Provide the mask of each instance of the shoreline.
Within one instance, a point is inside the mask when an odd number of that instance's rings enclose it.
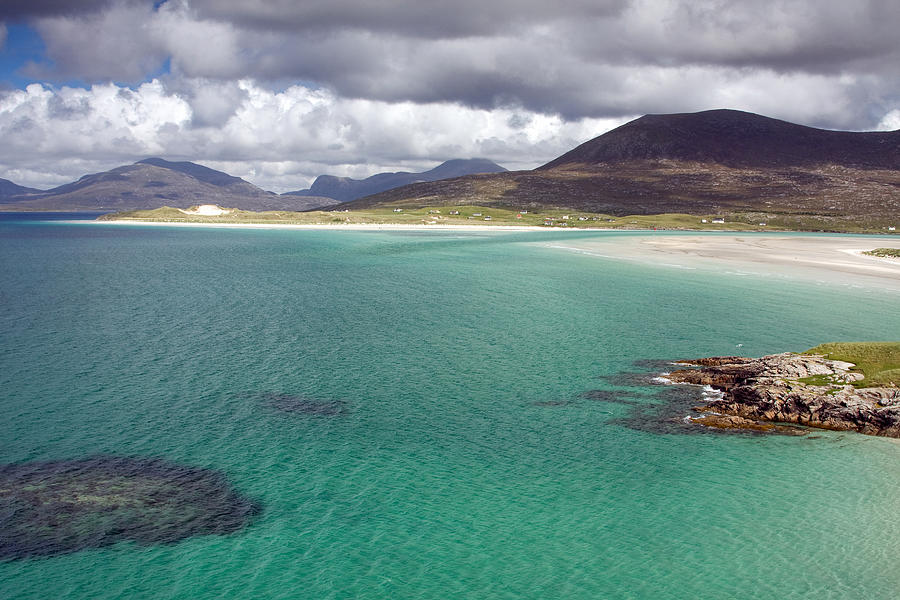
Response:
[[[208,222],[122,219],[108,220],[95,219],[66,221],[81,224],[88,223],[126,225],[143,225],[156,226],[271,229],[310,229],[360,231],[365,230],[412,230],[481,231],[490,230],[513,231],[548,231],[607,232],[673,234],[678,234],[702,236],[713,235],[721,237],[730,236],[776,236],[780,237],[793,235],[806,237],[829,236],[851,236],[863,238],[897,240],[900,247],[900,237],[882,233],[781,230],[767,230],[668,228],[586,227],[570,226],[564,227],[532,225],[471,224],[421,223],[318,223]],[[852,252],[865,252],[864,248]],[[883,257],[866,257],[879,260]]]
[[[759,276],[787,279],[801,279],[816,283],[854,287],[873,287],[900,292],[900,260],[866,255],[863,251],[886,245],[881,239],[872,238],[872,248],[866,248],[860,236],[831,236],[733,233],[725,235],[692,234],[674,236],[649,236],[619,237],[614,240],[594,239],[580,239],[553,244],[545,244],[546,247],[606,259],[629,261],[671,269],[712,271],[731,276]],[[899,239],[889,246],[900,246]]]
[[[859,287],[875,287],[900,292],[900,259],[862,254],[876,247],[900,246],[900,239],[884,238],[877,234],[819,234],[804,232],[750,232],[728,231],[703,232],[697,231],[603,228],[554,227],[503,225],[364,223],[309,224],[289,223],[222,223],[115,220],[86,222],[98,224],[164,227],[274,230],[452,232],[516,233],[533,232],[597,232],[597,236],[577,238],[563,242],[530,241],[551,250],[570,252],[603,259],[636,262],[662,268],[685,270],[710,270],[729,275],[753,275]],[[871,248],[865,248],[867,239],[872,239]]]
[[[537,231],[616,231],[612,229],[563,227],[555,228],[535,226],[491,225],[406,224],[396,223],[391,224],[363,223],[337,224],[263,223],[223,223],[147,221],[127,220],[96,220],[86,222],[101,224],[191,227],[270,229],[369,231],[414,231]],[[86,221],[74,221],[81,224]]]

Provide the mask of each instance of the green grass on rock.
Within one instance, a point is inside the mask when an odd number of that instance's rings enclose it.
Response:
[[[900,342],[834,342],[819,345],[806,351],[805,354],[815,354],[824,355],[827,359],[849,362],[855,365],[854,370],[862,373],[866,378],[857,383],[857,387],[900,387]]]

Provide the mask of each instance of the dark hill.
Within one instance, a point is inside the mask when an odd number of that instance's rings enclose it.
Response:
[[[664,115],[647,115],[623,125],[581,145],[538,169],[566,168],[572,165],[611,164],[642,160],[671,160],[712,163],[733,167],[780,168],[819,165],[835,165],[873,169],[900,169],[900,132],[853,132],[816,129],[737,110],[713,110],[704,112]]]
[[[146,164],[168,169],[188,175],[200,181],[222,187],[239,184],[247,182],[240,178],[194,163],[185,161],[181,162],[174,162],[165,160],[161,158],[154,157],[139,161],[135,164]]]
[[[851,220],[876,228],[900,222],[900,132],[851,132],[820,130],[740,111],[719,110],[688,114],[647,115],[581,145],[536,170],[467,176],[402,187],[340,205],[348,209],[392,206],[491,205],[533,210],[550,207],[618,215],[674,213],[703,214],[748,214],[751,219],[770,220],[779,215],[808,215],[827,225],[828,220]]]
[[[0,178],[0,199],[5,200],[10,197],[15,196],[24,196],[26,195],[43,193],[43,191],[38,189],[30,188],[16,184],[9,180]]]
[[[86,175],[74,182],[31,196],[14,196],[2,199],[9,204],[0,207],[12,210],[118,210],[151,209],[167,206],[183,208],[201,204],[211,204],[247,210],[302,210],[333,203],[331,199],[287,197],[263,190],[243,179],[190,162],[173,162],[152,158],[104,172]]]
[[[431,170],[420,173],[402,172],[380,173],[361,180],[325,175],[317,177],[310,189],[286,193],[287,195],[308,196],[324,196],[340,202],[350,201],[369,195],[418,182],[428,182],[471,174],[505,172],[506,169],[487,159],[454,159],[445,162]]]
[[[507,169],[488,159],[475,158],[473,159],[455,159],[449,160],[426,172],[419,174],[422,180],[427,181],[444,179],[472,174],[506,172]]]

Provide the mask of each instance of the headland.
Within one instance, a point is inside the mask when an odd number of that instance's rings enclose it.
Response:
[[[700,367],[675,371],[665,376],[670,382],[709,386],[721,393],[694,409],[701,415],[692,419],[699,424],[716,428],[770,431],[792,431],[783,424],[792,424],[833,430],[854,431],[865,434],[900,438],[900,343],[896,342],[825,343],[802,353],[785,353],[753,358],[731,356],[686,360],[682,364]]]

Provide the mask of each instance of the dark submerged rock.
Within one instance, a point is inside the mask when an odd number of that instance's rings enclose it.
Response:
[[[565,407],[570,406],[574,404],[571,400],[547,400],[545,401],[535,401],[531,403],[532,406],[539,407]]]
[[[610,422],[639,431],[656,434],[685,434],[689,435],[713,433],[718,431],[699,427],[690,422],[691,408],[697,401],[697,395],[695,391],[686,386],[660,386],[644,401],[622,402],[629,407],[627,414]]]
[[[777,433],[797,435],[805,435],[807,430],[801,427],[757,423],[750,420],[742,421],[738,418],[712,413],[704,413],[698,418],[695,411],[706,409],[696,407],[699,395],[697,388],[685,385],[670,385],[673,380],[669,372],[676,364],[693,365],[700,363],[712,365],[739,363],[747,359],[739,357],[718,357],[694,361],[646,360],[634,361],[633,366],[637,371],[625,371],[598,377],[610,385],[625,389],[599,389],[582,392],[581,398],[604,402],[616,403],[628,407],[626,414],[610,421],[634,430],[656,434],[678,434],[682,435],[723,434],[754,435],[762,433]],[[688,369],[674,379],[687,384],[687,378],[694,378],[689,382],[706,385],[705,376],[697,369]],[[729,376],[726,369],[723,381]]]
[[[632,404],[634,401],[635,394],[629,391],[597,389],[587,391],[580,394],[580,398],[600,402],[607,402],[623,404]]]
[[[603,380],[608,385],[612,386],[633,388],[638,387],[648,386],[652,384],[652,380],[657,374],[648,370],[635,372],[631,371],[624,371],[613,374],[600,376],[599,379]],[[658,371],[662,369],[655,369],[652,371]]]
[[[260,509],[259,505],[234,490],[223,475],[216,471],[186,466],[158,459],[105,456],[76,460],[9,464],[0,466],[0,560],[57,555],[92,548],[106,547],[122,541],[132,541],[142,544],[168,544],[198,535],[227,534],[241,530]]]

